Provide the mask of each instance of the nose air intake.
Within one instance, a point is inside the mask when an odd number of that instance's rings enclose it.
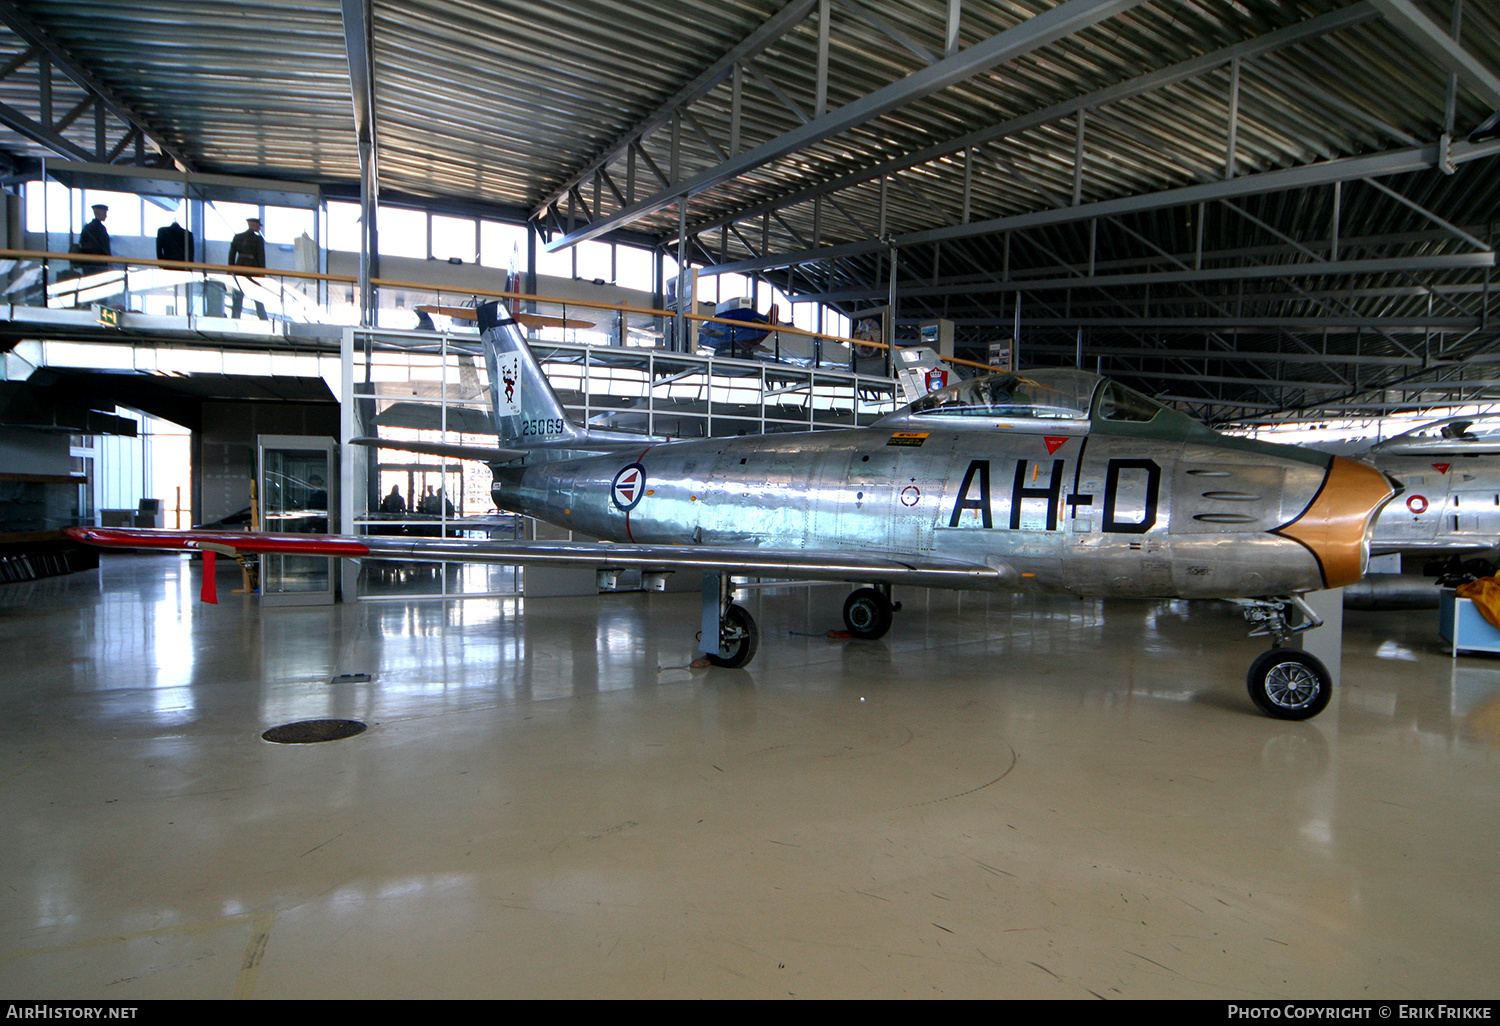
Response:
[[[1398,493],[1390,477],[1370,466],[1340,457],[1334,457],[1319,491],[1307,508],[1296,518],[1274,532],[1298,541],[1309,549],[1318,560],[1327,588],[1336,588],[1357,582],[1363,577],[1368,563],[1369,532],[1374,520],[1384,505]]]

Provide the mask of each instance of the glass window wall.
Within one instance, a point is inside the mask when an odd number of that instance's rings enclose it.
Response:
[[[606,283],[613,283],[615,278],[614,267],[614,245],[590,241],[577,245],[576,276],[584,280]]]
[[[247,229],[246,221],[250,218],[260,218],[262,214],[260,205],[215,201],[204,204],[204,233],[208,241],[228,242],[237,234]]]
[[[31,239],[29,247],[64,250],[92,216],[87,206],[103,201],[111,207],[107,224],[120,255],[155,256],[155,232],[173,222],[188,226],[182,199],[93,190],[71,190],[57,182],[25,184],[23,210],[28,233],[51,232],[51,240]],[[453,259],[501,270],[526,271],[529,226],[382,205],[380,212],[380,242],[382,254],[446,262]],[[321,241],[330,252],[357,253],[360,245],[360,204],[332,199],[321,212],[225,201],[203,203],[203,225],[195,225],[198,259],[223,259],[225,245],[253,216],[262,219],[270,267],[307,270],[319,265],[293,254],[301,236],[315,237],[315,216],[324,217]],[[602,281],[645,294],[663,289],[677,277],[675,253],[617,243],[591,242],[550,254],[539,242],[536,249],[538,275]],[[251,297],[266,307],[272,319],[321,320],[330,323],[351,323],[358,319],[354,287],[339,283],[321,287],[290,282],[258,283],[276,294]],[[788,296],[769,282],[738,274],[701,276],[696,289],[699,301],[712,307],[729,300],[754,297],[757,312],[768,316],[774,303],[777,320],[811,331],[819,327],[816,304],[792,304]],[[576,324],[546,327],[544,335],[574,339],[583,322],[593,322],[601,342],[645,347],[662,347],[665,332],[653,319],[619,325],[619,317],[593,314],[582,307],[549,312]],[[127,308],[167,314],[204,313],[219,317],[233,283],[192,283],[151,299],[137,297],[137,269],[132,270]],[[444,272],[435,271],[433,294],[397,304],[383,294],[377,322],[401,329],[422,323],[414,305],[453,305],[454,290],[439,288]],[[120,293],[117,283],[98,295],[72,290],[64,304],[102,301]],[[825,308],[822,328],[831,333],[848,334],[848,320]],[[503,287],[504,279],[496,276],[493,287]],[[310,300],[321,308],[301,309]],[[457,331],[468,326],[440,324]]]
[[[353,252],[360,252],[360,204],[329,200],[325,205],[326,209],[325,215],[326,219],[325,245],[330,251]]]
[[[427,217],[426,212],[383,206],[378,209],[377,223],[379,254],[386,256],[426,259],[429,254]]]
[[[431,217],[431,257],[444,261],[457,259],[466,264],[477,262],[480,250],[477,238],[477,225],[474,219],[437,215]]]
[[[527,227],[486,220],[480,223],[480,261],[484,266],[509,270],[513,266],[518,270],[524,270],[527,260]]]
[[[263,208],[264,229],[263,234],[268,245],[282,246],[295,244],[296,240],[304,234],[312,237],[314,233],[314,212],[309,210],[268,206]]]

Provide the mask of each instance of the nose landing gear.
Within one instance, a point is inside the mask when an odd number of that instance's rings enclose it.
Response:
[[[1326,708],[1332,696],[1332,679],[1325,665],[1316,657],[1305,651],[1284,647],[1294,634],[1320,626],[1323,622],[1299,595],[1284,598],[1247,600],[1242,603],[1244,615],[1252,625],[1251,636],[1271,636],[1276,646],[1256,659],[1247,673],[1247,688],[1253,702],[1265,714],[1278,719],[1303,720],[1315,716]],[[1294,626],[1288,623],[1288,606],[1295,607],[1302,615],[1302,621]]]
[[[1306,652],[1294,649],[1276,648],[1261,655],[1251,666],[1247,676],[1247,685],[1250,696],[1258,708],[1267,715],[1281,719],[1298,720],[1311,718],[1321,712],[1331,699],[1332,686],[1328,672],[1320,660]]]

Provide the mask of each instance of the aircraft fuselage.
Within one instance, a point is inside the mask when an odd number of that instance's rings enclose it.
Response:
[[[1441,454],[1433,455],[1381,455],[1374,463],[1403,484],[1403,495],[1387,505],[1375,522],[1371,551],[1432,554],[1493,551],[1500,543],[1500,455]]]
[[[1306,591],[1356,579],[1363,573],[1363,551],[1331,553],[1303,529],[1334,469],[1379,477],[1346,461],[1269,444],[1227,438],[1187,424],[1021,423],[940,414],[897,414],[870,428],[652,444],[635,452],[496,469],[495,502],[591,537],[644,544],[917,555],[969,561],[999,570],[996,587],[1102,596],[1183,597],[1253,597]]]

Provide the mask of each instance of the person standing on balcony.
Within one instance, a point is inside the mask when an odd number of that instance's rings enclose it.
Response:
[[[228,260],[229,265],[264,268],[266,266],[264,238],[261,234],[261,223],[258,218],[252,217],[247,219],[247,230],[235,235],[230,244]],[[232,302],[232,317],[238,320],[241,316],[244,294],[242,290],[235,289]],[[263,302],[255,301],[258,318],[263,320],[267,319]]]
[[[77,248],[78,253],[105,256],[112,255],[111,238],[104,224],[108,211],[108,206],[104,204],[95,204],[92,208],[94,219],[87,224],[80,233]],[[81,263],[77,269],[86,274],[95,273],[106,270],[110,265],[100,262],[91,262]]]

